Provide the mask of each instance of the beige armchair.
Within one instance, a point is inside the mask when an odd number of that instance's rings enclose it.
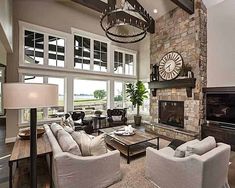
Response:
[[[228,170],[230,153],[230,146],[222,143],[218,143],[216,148],[215,148],[201,156],[195,154],[188,157],[182,158],[178,158],[174,157],[174,150],[168,147],[158,150],[151,148],[147,148],[146,154],[145,175],[147,179],[148,179],[161,188],[229,188],[227,181]]]

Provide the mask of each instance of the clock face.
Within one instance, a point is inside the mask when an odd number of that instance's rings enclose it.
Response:
[[[163,80],[171,80],[176,78],[179,74],[182,68],[183,62],[182,56],[179,53],[175,52],[170,52],[164,56],[161,60],[159,64],[159,74]]]

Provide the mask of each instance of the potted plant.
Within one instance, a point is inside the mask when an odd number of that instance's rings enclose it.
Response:
[[[134,117],[135,126],[136,125],[140,125],[141,123],[141,118],[142,118],[139,113],[140,110],[139,109],[140,106],[143,105],[144,99],[148,98],[147,94],[148,92],[144,85],[142,81],[137,81],[137,83],[135,84],[130,83],[128,84],[127,85],[126,93],[128,94],[127,96],[129,97],[131,102],[134,107],[137,107],[137,113]]]

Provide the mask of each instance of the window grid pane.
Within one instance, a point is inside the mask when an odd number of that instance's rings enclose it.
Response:
[[[107,72],[107,44],[96,40],[94,40],[94,71],[98,71]]]
[[[34,32],[26,30],[25,29],[24,36],[24,57],[25,63],[40,64],[44,64],[44,35],[39,33]]]
[[[78,69],[90,70],[90,44],[91,42],[89,38],[87,38],[75,35],[74,38],[74,56],[75,54],[74,61],[74,67]]]
[[[50,35],[48,39],[49,43],[49,56],[48,65],[53,66],[64,67],[65,51],[65,44],[64,39],[51,36]]]

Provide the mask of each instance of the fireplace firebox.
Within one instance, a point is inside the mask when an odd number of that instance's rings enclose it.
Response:
[[[184,128],[184,102],[182,101],[164,101],[160,100],[159,103],[159,123],[163,123],[164,124],[173,126],[177,127]]]

